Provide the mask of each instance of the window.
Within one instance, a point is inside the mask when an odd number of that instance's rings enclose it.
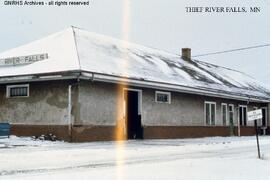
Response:
[[[258,120],[257,121],[258,126],[265,127],[267,127],[267,107],[262,107],[260,108],[262,111],[262,119]],[[253,109],[254,110],[260,109],[259,108],[254,106]]]
[[[7,90],[6,95],[8,98],[15,97],[28,97],[29,95],[29,84],[25,84],[21,85],[13,85],[7,86]]]
[[[234,122],[233,124],[234,120],[234,105],[233,104],[229,104],[228,112],[229,110],[228,114],[229,112],[229,125],[232,126],[233,126]]]
[[[205,102],[205,124],[208,125],[215,125],[216,115],[216,103],[214,102]]]
[[[221,110],[222,122],[225,127],[227,124],[227,104],[223,103],[221,105]]]
[[[246,126],[247,124],[247,106],[241,105],[239,105],[239,122],[241,126]]]
[[[161,103],[169,103],[170,105],[171,101],[171,94],[170,92],[166,92],[156,91],[155,96],[155,101]]]

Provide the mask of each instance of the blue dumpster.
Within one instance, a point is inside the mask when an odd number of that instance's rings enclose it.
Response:
[[[9,137],[10,135],[10,131],[11,127],[9,123],[0,123],[0,137],[6,136]]]

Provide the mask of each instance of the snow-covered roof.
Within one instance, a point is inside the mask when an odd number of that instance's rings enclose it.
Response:
[[[0,66],[0,78],[16,76],[41,74],[48,73],[57,73],[71,71],[79,71],[95,73],[107,75],[115,77],[123,77],[137,80],[141,82],[153,82],[161,84],[167,84],[194,89],[199,89],[210,92],[214,92],[253,98],[260,100],[270,101],[270,91],[252,77],[244,73],[234,70],[195,60],[184,60],[178,55],[151,48],[146,47],[86,31],[78,28],[70,27],[70,28],[22,46],[0,53],[0,60],[5,58],[26,56],[47,53],[49,58],[29,64],[12,66]]]

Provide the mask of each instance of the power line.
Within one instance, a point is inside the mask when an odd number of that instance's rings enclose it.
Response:
[[[270,46],[270,44],[264,44],[262,45],[252,46],[240,48],[228,50],[223,51],[219,51],[210,53],[201,54],[193,56],[191,57],[197,57],[206,56],[220,54],[228,53],[232,52],[245,50],[259,48],[263,47]]]

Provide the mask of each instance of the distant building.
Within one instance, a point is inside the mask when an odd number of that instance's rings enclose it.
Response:
[[[123,133],[127,139],[140,138],[177,138],[211,136],[246,135],[254,134],[253,122],[247,122],[247,111],[262,107],[263,119],[259,124],[265,130],[269,125],[269,118],[268,104],[270,100],[270,91],[253,78],[241,72],[207,63],[191,59],[191,50],[187,48],[182,49],[182,56],[122,41],[72,27],[58,33],[2,53],[0,55],[0,122],[9,122],[12,126],[12,134],[23,136],[28,136],[52,133],[61,139],[76,141],[105,140],[114,140],[116,125],[122,127]]]

